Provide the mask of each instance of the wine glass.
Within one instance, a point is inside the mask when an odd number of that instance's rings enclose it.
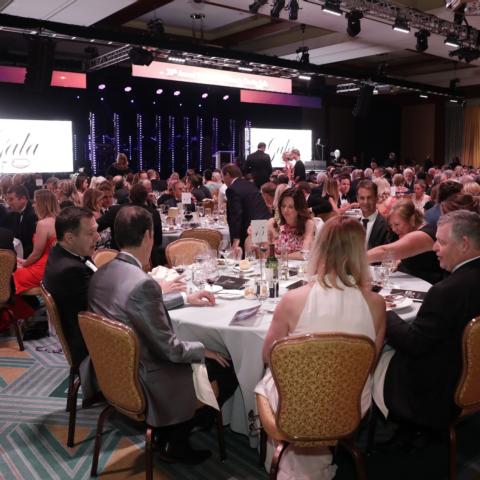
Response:
[[[218,279],[219,277],[219,273],[217,264],[216,259],[212,259],[211,261],[207,263],[206,268],[206,280],[208,284],[210,287],[210,291],[213,291],[213,286]]]
[[[259,279],[257,283],[257,298],[259,301],[261,306],[260,310],[263,314],[263,305],[265,301],[269,298],[269,286],[267,281],[262,279]]]
[[[173,258],[173,265],[176,272],[180,275],[181,275],[185,272],[186,268],[185,257],[180,255],[178,255]]]

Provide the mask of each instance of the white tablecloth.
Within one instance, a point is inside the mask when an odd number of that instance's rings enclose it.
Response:
[[[238,380],[239,386],[232,401],[224,407],[224,419],[234,431],[249,435],[248,424],[248,411],[255,410],[255,401],[254,388],[264,374],[262,355],[263,342],[271,322],[272,314],[266,314],[258,320],[255,326],[244,327],[238,326],[229,326],[229,322],[238,310],[259,304],[256,300],[241,299],[227,300],[217,299],[217,304],[212,307],[186,307],[170,311],[172,322],[179,338],[188,341],[202,341],[207,348],[229,354],[232,360]],[[424,281],[398,272],[392,275],[392,283],[399,288],[421,291],[427,291],[431,285]],[[414,319],[420,304],[416,302],[411,306],[397,313],[408,322]],[[280,282],[280,296],[285,290],[285,286],[296,281],[296,277],[292,277],[289,281]],[[256,436],[250,436],[251,446],[256,446],[258,440]]]

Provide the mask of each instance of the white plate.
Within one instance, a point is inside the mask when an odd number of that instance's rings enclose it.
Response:
[[[223,290],[217,294],[217,297],[222,299],[231,300],[237,299],[244,298],[244,294],[243,290]]]
[[[205,290],[212,293],[217,293],[224,289],[223,288],[219,285],[215,285],[215,284],[211,286],[207,284],[205,287]]]
[[[249,273],[255,272],[253,267],[251,267],[247,269],[241,269],[238,267],[233,267],[232,270],[236,272]]]
[[[396,311],[404,309],[413,305],[413,299],[406,297],[400,301],[395,302],[395,307],[389,308],[386,309],[388,310]]]

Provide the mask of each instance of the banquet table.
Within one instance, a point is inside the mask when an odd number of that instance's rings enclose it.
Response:
[[[230,356],[239,382],[239,386],[232,400],[225,405],[223,409],[224,420],[233,431],[250,436],[250,446],[255,447],[258,443],[257,433],[250,434],[248,426],[248,413],[252,410],[256,411],[254,388],[264,375],[264,367],[262,357],[263,343],[272,318],[272,313],[265,313],[248,326],[233,326],[229,325],[234,314],[239,310],[257,305],[258,300],[249,300],[243,297],[235,300],[228,300],[217,298],[215,307],[190,307],[186,306],[169,312],[175,329],[180,339],[187,341],[201,341],[207,348],[221,352]],[[391,277],[394,288],[400,288],[425,292],[430,288],[430,284],[420,279],[396,271]],[[397,312],[405,321],[413,321],[421,303],[414,303],[410,306]],[[296,281],[298,277],[291,277],[288,281],[280,281],[280,297],[286,290],[286,286]],[[274,307],[273,300],[265,302],[265,309],[273,311]]]

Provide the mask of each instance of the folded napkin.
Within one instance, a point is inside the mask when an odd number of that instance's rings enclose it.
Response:
[[[174,269],[170,269],[163,266],[157,266],[150,272],[148,273],[157,281],[172,281],[176,279],[179,275],[178,274]]]
[[[245,309],[240,310],[236,312],[229,324],[231,326],[249,326],[252,322],[252,318],[256,316],[261,306],[260,304],[256,306]]]
[[[204,404],[212,407],[217,410],[220,410],[218,403],[209,380],[206,365],[203,363],[192,363],[194,390],[195,388],[196,398]]]

